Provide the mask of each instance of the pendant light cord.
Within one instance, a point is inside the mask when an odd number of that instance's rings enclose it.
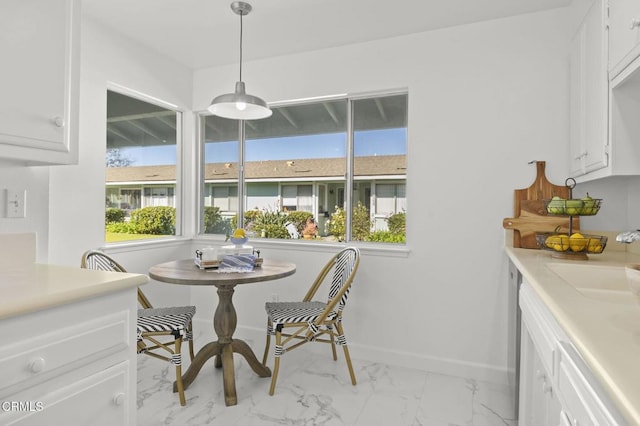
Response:
[[[239,81],[242,81],[242,69],[243,49],[243,13],[240,13],[240,64],[239,69],[240,73],[239,77]]]

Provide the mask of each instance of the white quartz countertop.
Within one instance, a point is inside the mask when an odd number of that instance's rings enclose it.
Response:
[[[140,274],[111,272],[83,269],[76,267],[39,264],[33,264],[12,268],[0,268],[0,319],[11,317],[49,308],[55,306],[89,298],[144,284],[148,281],[148,276]]]
[[[605,297],[590,296],[569,283],[570,278],[578,280],[596,272],[604,278],[609,273],[619,281],[625,264],[640,263],[640,256],[623,251],[613,251],[591,256],[585,261],[553,259],[549,251],[506,247],[506,252],[523,275],[524,280],[534,288],[554,316],[612,400],[629,424],[640,424],[640,302],[630,293],[620,292],[602,293]],[[563,277],[553,270],[563,269]]]

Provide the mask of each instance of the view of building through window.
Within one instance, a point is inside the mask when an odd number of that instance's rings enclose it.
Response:
[[[181,130],[181,113],[147,101],[111,90],[107,91],[107,125],[106,146],[105,241],[110,242],[159,237],[176,234],[176,183],[177,148]]]
[[[407,123],[407,94],[390,94],[376,97],[327,100],[273,107],[273,114],[270,118],[245,122],[246,141],[244,149],[244,181],[239,183],[238,122],[214,116],[201,116],[204,149],[203,216],[203,232],[211,234],[229,234],[237,225],[238,202],[243,201],[244,218],[243,225],[254,238],[304,239],[343,241],[348,240],[405,243]],[[244,184],[244,200],[238,200],[238,184]],[[344,188],[353,188],[347,193]]]

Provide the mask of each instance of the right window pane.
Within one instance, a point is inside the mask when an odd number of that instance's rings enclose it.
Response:
[[[407,94],[353,100],[352,104],[354,156],[353,161],[353,177],[351,234],[352,240],[397,243],[406,243],[406,199],[405,195],[406,179],[407,133]]]

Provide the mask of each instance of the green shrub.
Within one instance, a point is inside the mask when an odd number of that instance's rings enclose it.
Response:
[[[362,203],[358,202],[357,206],[353,209],[352,226],[352,239],[356,241],[364,241],[371,232],[371,222],[368,209]],[[345,229],[346,218],[344,209],[336,207],[336,211],[331,216],[328,226],[328,232],[340,241],[345,239]]]
[[[291,237],[289,233],[286,228],[282,225],[276,224],[265,224],[260,229],[265,229],[265,237],[268,238],[286,239],[290,239]]]
[[[220,207],[215,207],[208,206],[204,208],[204,234],[225,234],[231,230],[231,225],[229,220],[223,219],[220,213]]]
[[[364,241],[371,232],[371,224],[370,215],[368,209],[362,204],[359,201],[356,207],[353,212],[352,225],[352,239],[356,241]]]
[[[133,210],[131,213],[131,217],[130,224],[134,226],[136,231],[135,233],[142,234],[167,235],[175,235],[175,208],[166,206],[154,206]]]
[[[395,243],[405,243],[406,241],[405,235],[403,234],[394,233],[390,231],[377,231],[371,233],[367,236],[366,241],[372,242]]]
[[[339,241],[343,241],[345,238],[345,225],[346,221],[344,209],[340,208],[336,206],[335,210],[332,214],[328,223],[328,233],[336,237]]]
[[[137,234],[137,232],[134,225],[128,222],[111,222],[106,225],[106,232],[109,233],[132,234]]]
[[[125,211],[119,208],[107,208],[105,214],[105,224],[120,222],[124,222],[125,215]]]
[[[396,234],[406,235],[406,215],[405,211],[400,213],[392,214],[387,219],[388,228],[391,233]]]

